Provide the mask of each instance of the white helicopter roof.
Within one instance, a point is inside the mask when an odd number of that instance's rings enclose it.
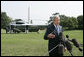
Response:
[[[21,21],[12,21],[9,25],[21,26],[29,25],[32,26],[46,26],[43,24],[28,24],[27,22]]]

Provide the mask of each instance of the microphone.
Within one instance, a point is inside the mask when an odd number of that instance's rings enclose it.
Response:
[[[82,52],[83,51],[80,47],[80,45],[77,41],[76,39],[72,39],[72,41],[75,47],[76,46],[79,50],[80,51]]]
[[[64,36],[62,31],[61,33],[60,31],[59,36],[60,41],[64,42],[62,41],[64,41]]]
[[[69,40],[69,36],[67,34],[66,36],[67,40]]]
[[[66,34],[66,38],[69,38],[68,34],[67,36]]]
[[[65,42],[67,49],[70,53],[73,57],[72,50],[72,43],[71,45],[70,41],[66,40]]]
[[[73,40],[70,40],[68,35],[66,35],[67,40],[71,41]]]

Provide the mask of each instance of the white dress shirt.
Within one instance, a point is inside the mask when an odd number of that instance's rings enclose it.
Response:
[[[59,34],[62,30],[62,27],[59,25],[56,26],[54,23],[55,28],[57,28],[58,36]]]

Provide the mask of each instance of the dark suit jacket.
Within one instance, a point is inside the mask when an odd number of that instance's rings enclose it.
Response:
[[[52,22],[50,25],[49,24],[45,33],[44,38],[45,40],[49,40],[48,46],[48,50],[50,50],[58,44],[59,44],[59,39],[58,34],[55,35],[57,36],[53,39],[47,37],[48,35],[49,34],[54,31],[55,27],[53,24]],[[63,32],[62,27],[63,26],[58,26],[60,27],[60,31]],[[58,50],[55,49],[54,51],[56,52]],[[53,32],[53,34],[54,34],[54,33]],[[53,53],[53,52],[52,51],[52,53]]]

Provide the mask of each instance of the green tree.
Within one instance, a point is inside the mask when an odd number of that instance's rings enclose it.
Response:
[[[5,26],[9,26],[8,25],[11,21],[12,19],[8,16],[7,16],[6,12],[1,12],[1,28],[5,29],[7,27]]]
[[[68,25],[68,17],[64,15],[60,15],[60,25],[64,26],[62,27],[67,27]]]
[[[78,24],[77,26],[78,22],[77,19],[73,17],[62,17],[61,20],[60,24],[64,27],[67,27],[69,29],[73,29],[78,28]]]
[[[83,29],[83,15],[81,15],[77,17],[78,24],[78,28],[81,29]]]
[[[68,24],[67,22],[68,26],[68,29],[73,29],[74,28],[74,24],[72,18],[68,18]]]
[[[75,17],[71,17],[73,24],[74,25],[73,28],[78,28],[78,22],[76,18]]]
[[[64,29],[77,29],[78,27],[78,22],[77,18],[73,17],[71,17],[63,15],[59,15],[60,17],[60,25],[63,26]],[[50,23],[51,23],[52,19],[52,17],[49,18],[51,19],[47,22]],[[81,21],[83,25],[83,21],[79,20],[80,23]],[[82,20],[82,17],[77,17],[80,19],[81,18]],[[55,12],[54,14],[56,14]]]

